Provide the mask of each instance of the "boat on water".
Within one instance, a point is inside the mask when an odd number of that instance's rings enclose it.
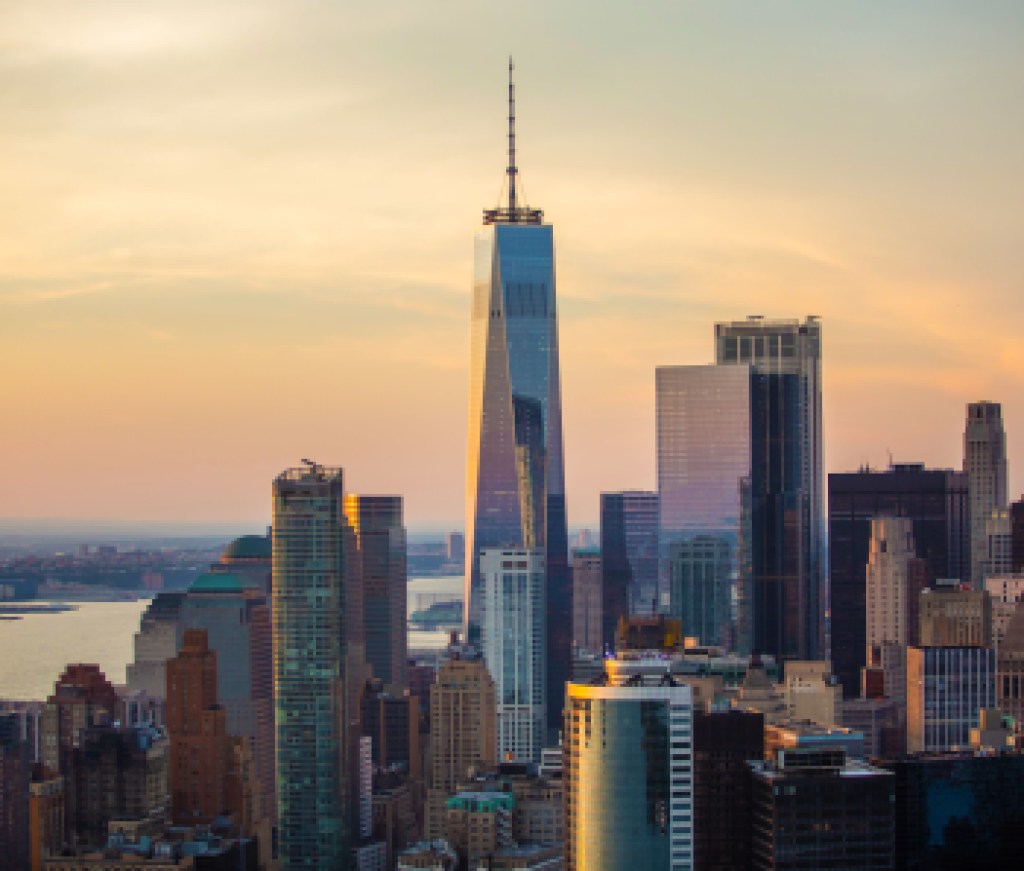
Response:
[[[432,603],[428,608],[415,612],[408,617],[408,624],[410,629],[423,630],[433,630],[445,628],[453,628],[461,626],[463,618],[463,603],[459,600],[446,600]]]

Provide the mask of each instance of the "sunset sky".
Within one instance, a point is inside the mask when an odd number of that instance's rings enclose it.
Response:
[[[601,490],[655,487],[654,372],[656,365],[711,362],[716,319],[822,316],[826,472],[906,460],[959,468],[966,402],[1001,400],[1008,434],[1011,498],[1024,491],[1024,9],[1020,2],[515,2],[70,2],[3,0],[0,9],[0,517],[267,523],[272,476],[304,456],[343,466],[350,491],[404,494],[408,525],[462,526],[464,506],[471,255],[481,209],[498,200],[504,166],[507,56],[516,60],[521,176],[527,197],[555,225],[569,523],[594,525]]]

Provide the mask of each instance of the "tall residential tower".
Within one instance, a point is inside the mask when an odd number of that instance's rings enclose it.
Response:
[[[345,521],[342,470],[308,462],[304,467],[287,469],[273,483],[273,639],[280,869],[341,869],[349,867],[348,769],[345,725],[348,721],[345,663],[348,652],[346,632],[351,617],[346,610],[347,551],[351,546],[351,532]]]
[[[544,553],[546,568],[545,606],[547,665],[547,722],[549,731],[559,725],[571,654],[572,594],[568,563],[553,239],[553,227],[543,222],[543,211],[519,203],[515,151],[515,105],[509,61],[508,205],[484,211],[484,228],[476,237],[472,320],[466,528],[466,629],[469,642],[480,640],[482,593],[479,554],[484,548],[534,548]]]

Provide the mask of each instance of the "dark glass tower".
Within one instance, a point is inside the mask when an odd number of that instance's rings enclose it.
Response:
[[[559,726],[571,654],[572,598],[568,561],[553,240],[552,226],[543,222],[543,211],[519,204],[516,183],[514,91],[509,63],[508,206],[484,210],[484,228],[476,237],[472,320],[466,538],[466,628],[469,641],[479,641],[481,606],[480,550],[491,548],[534,548],[542,550],[546,560],[547,716],[549,731]]]
[[[859,684],[859,669],[866,664],[866,568],[868,561],[872,518],[882,516],[911,518],[916,555],[927,563],[930,580],[941,578],[965,579],[969,570],[970,536],[967,475],[951,470],[926,470],[922,464],[898,464],[883,472],[865,469],[857,472],[832,474],[828,476],[831,607],[831,650],[834,671],[842,682],[845,696],[856,695]]]
[[[816,659],[824,647],[824,590],[823,575],[824,517],[822,453],[821,326],[813,315],[804,321],[752,319],[715,325],[717,365],[750,367],[750,431],[751,463],[748,501],[751,527],[749,590],[742,590],[740,622],[748,627],[742,634],[750,639],[752,649],[784,659]]]
[[[406,687],[406,622],[407,598],[406,533],[403,523],[403,501],[401,496],[379,496],[347,494],[345,498],[345,516],[354,533],[358,558],[360,578],[350,580],[349,589],[356,583],[361,583],[363,618],[363,631],[366,659],[376,677],[398,692]]]
[[[659,502],[657,493],[645,491],[626,491],[601,494],[601,550],[605,589],[617,591],[622,588],[624,603],[612,601],[610,612],[604,615],[605,622],[610,624],[605,631],[605,643],[612,643],[618,619],[631,613],[650,615],[658,612],[659,530]]]

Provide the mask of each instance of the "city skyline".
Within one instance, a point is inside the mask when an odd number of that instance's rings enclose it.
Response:
[[[828,350],[823,365],[825,472],[904,461],[960,469],[964,408],[986,399],[1003,404],[1011,501],[1024,490],[1024,419],[1017,400],[1024,377],[1015,204],[1021,184],[1020,45],[1024,15],[1014,4],[992,3],[968,11],[946,3],[866,11],[857,5],[745,4],[742,11],[655,4],[641,10],[522,4],[515,19],[461,2],[363,13],[261,3],[146,9],[111,2],[64,10],[59,29],[50,10],[14,2],[0,11],[8,113],[0,185],[15,207],[0,221],[0,339],[5,343],[0,516],[268,524],[267,480],[301,455],[357,469],[353,491],[402,494],[408,527],[461,526],[465,473],[472,231],[481,199],[500,196],[505,56],[517,57],[523,176],[559,229],[559,316],[569,523],[596,526],[600,492],[655,486],[654,367],[705,363],[714,323],[754,315],[821,318]]]

